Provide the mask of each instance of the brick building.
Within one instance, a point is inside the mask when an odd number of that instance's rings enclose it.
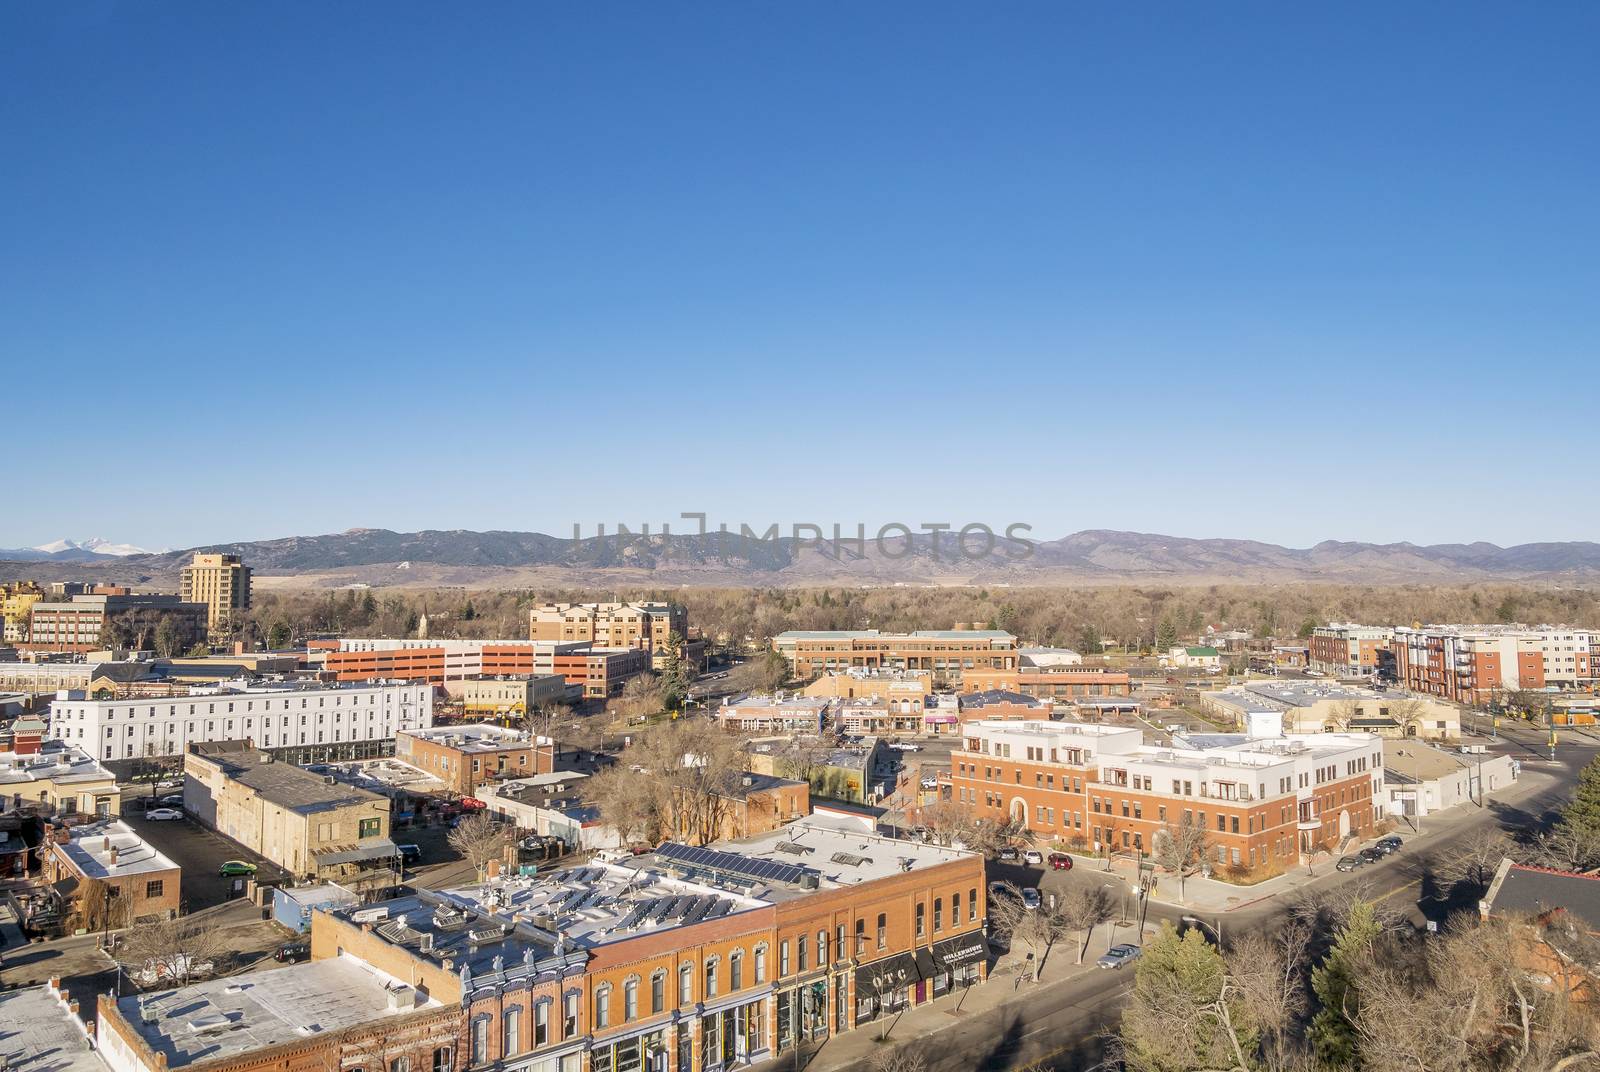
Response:
[[[1005,670],[1017,667],[1016,636],[1000,630],[933,630],[894,635],[871,630],[816,631],[791,630],[779,634],[772,639],[773,649],[788,660],[797,678],[808,679],[830,671],[865,670],[921,670],[930,672],[935,682],[946,683],[963,680],[973,670]]]
[[[41,867],[44,880],[62,890],[72,916],[101,919],[108,908],[113,926],[170,918],[180,909],[180,867],[146,842],[121,820],[104,820],[72,827],[52,825],[47,828]]]
[[[664,602],[609,602],[605,603],[546,603],[530,611],[530,639],[534,641],[578,642],[600,647],[636,647],[653,651],[664,647],[674,633],[682,640],[688,639],[687,611],[683,606]]]
[[[472,797],[481,784],[553,772],[556,747],[552,740],[496,725],[484,724],[460,724],[405,731],[396,734],[395,758],[439,779],[450,791],[465,797]]]
[[[1401,685],[1414,692],[1474,706],[1486,705],[1506,690],[1576,689],[1594,686],[1600,678],[1600,632],[1564,626],[1510,626],[1444,625],[1394,628],[1392,643],[1395,673]]]
[[[1151,852],[1166,829],[1187,820],[1207,830],[1213,866],[1285,869],[1315,852],[1329,851],[1350,834],[1369,835],[1383,812],[1381,740],[1371,734],[1345,733],[1262,738],[1219,734],[1182,738],[1171,746],[1144,745],[1140,730],[1113,726],[1049,722],[970,722],[964,727],[965,749],[951,756],[954,799],[973,808],[980,817],[1015,820],[1039,844],[1076,845],[1098,852]]]
[[[1314,629],[1308,643],[1309,667],[1321,673],[1342,677],[1368,677],[1376,675],[1390,648],[1394,630],[1386,626],[1369,626],[1334,622]]]
[[[80,653],[121,647],[149,649],[169,639],[174,652],[184,651],[207,639],[207,607],[202,603],[182,601],[178,595],[133,594],[127,589],[107,587],[86,595],[77,595],[64,602],[36,602],[30,607],[29,638],[24,646],[31,651]]]
[[[189,566],[181,570],[180,597],[187,602],[206,605],[208,613],[208,628],[212,634],[226,633],[238,618],[239,612],[250,608],[252,592],[251,570],[237,555],[196,552]]]
[[[1020,693],[1040,699],[1064,702],[1085,697],[1132,696],[1131,676],[1126,672],[1103,667],[1063,664],[1030,665],[1019,669],[977,670],[963,674],[960,691],[971,692],[998,690]]]

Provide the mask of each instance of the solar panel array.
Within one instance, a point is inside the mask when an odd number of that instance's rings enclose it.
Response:
[[[656,849],[657,855],[691,868],[719,875],[758,882],[798,884],[806,873],[805,869],[792,864],[668,842]]]

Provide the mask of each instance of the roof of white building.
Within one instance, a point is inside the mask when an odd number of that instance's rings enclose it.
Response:
[[[45,985],[0,992],[0,1065],[15,1072],[105,1072],[105,1064],[90,1044],[81,1022],[72,1015],[62,1000]],[[93,993],[87,989],[78,997],[81,1015],[93,1015]]]
[[[72,827],[70,841],[55,846],[85,878],[103,880],[109,878],[175,869],[177,865],[146,842],[125,823],[119,820],[104,820],[94,823]]]
[[[423,1008],[439,1006],[438,1001],[352,957],[342,956],[237,976],[214,979],[177,989],[120,998],[116,1003],[123,1017],[172,1068],[306,1039]]]
[[[529,733],[489,723],[456,724],[403,731],[410,737],[466,752],[484,753],[532,747],[536,742],[535,737]],[[536,743],[544,744],[549,742],[542,740]]]
[[[80,748],[58,741],[44,741],[39,753],[30,755],[13,752],[0,752],[0,785],[11,787],[11,791],[22,785],[46,781],[58,784],[82,783],[114,780],[114,776]]]

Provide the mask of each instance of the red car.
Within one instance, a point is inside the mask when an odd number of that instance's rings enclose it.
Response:
[[[486,803],[475,798],[465,797],[459,801],[460,808],[465,811],[472,811],[485,809],[487,807]]]
[[[1051,853],[1048,858],[1048,862],[1050,867],[1057,870],[1070,870],[1074,864],[1070,855],[1062,853]]]

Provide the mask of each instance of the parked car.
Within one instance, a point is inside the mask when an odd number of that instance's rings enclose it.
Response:
[[[1049,854],[1048,861],[1049,865],[1052,869],[1061,870],[1071,870],[1073,863],[1072,857],[1067,854],[1058,852]]]
[[[1005,846],[1000,849],[998,855],[1000,860],[1013,862],[1019,860],[1019,850],[1012,846]]]
[[[1386,854],[1391,854],[1400,851],[1403,845],[1402,839],[1397,836],[1392,835],[1381,838],[1373,846]]]
[[[991,899],[1008,897],[1020,898],[1021,894],[1017,887],[1007,882],[997,880],[989,883],[988,892]]]
[[[223,877],[248,876],[255,874],[258,868],[255,864],[241,860],[228,860],[223,862],[219,868],[219,875]]]
[[[181,808],[184,802],[182,794],[171,794],[160,797],[158,801],[159,805],[164,807]]]
[[[460,808],[464,811],[476,811],[486,809],[487,805],[484,801],[471,797],[464,797],[459,802]]]
[[[397,845],[396,849],[403,863],[409,865],[420,861],[423,853],[419,845],[407,843]]]
[[[160,982],[172,982],[185,981],[209,975],[214,971],[214,964],[209,961],[198,961],[183,952],[169,958],[156,958],[131,973],[139,985],[150,986]]]
[[[1041,853],[1036,850],[1027,850],[1023,855],[1024,862],[1030,865],[1035,865],[1042,866],[1044,861]]]
[[[184,819],[184,814],[180,809],[165,807],[151,808],[145,813],[145,818],[151,821],[172,821]]]
[[[310,958],[310,943],[305,941],[291,941],[280,945],[274,952],[273,956],[276,961],[286,963],[299,962]]]
[[[1136,960],[1141,954],[1142,950],[1137,946],[1126,944],[1120,944],[1109,949],[1107,953],[1099,958],[1096,963],[1101,969],[1119,969],[1126,964]]]
[[[1346,856],[1339,859],[1336,864],[1336,870],[1343,872],[1350,872],[1362,866],[1365,862],[1360,856]]]
[[[1024,908],[1030,910],[1036,910],[1042,905],[1042,897],[1037,889],[1030,887],[1025,887],[1020,890],[1022,903]]]
[[[1381,850],[1374,847],[1364,847],[1358,854],[1361,859],[1367,863],[1376,863],[1382,860],[1386,854]]]

